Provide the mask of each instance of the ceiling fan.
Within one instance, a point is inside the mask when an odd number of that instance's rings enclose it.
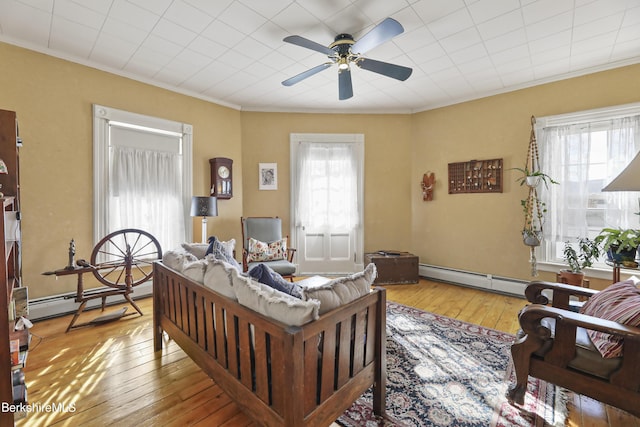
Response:
[[[413,73],[411,68],[362,57],[363,54],[402,33],[404,29],[400,23],[391,18],[386,18],[356,42],[351,34],[340,34],[336,36],[334,41],[328,47],[297,35],[285,37],[283,41],[326,54],[330,61],[312,68],[282,82],[283,86],[291,86],[328,68],[333,65],[338,64],[339,88],[339,100],[345,100],[353,97],[353,91],[350,68],[350,64],[354,64],[360,68],[402,81],[406,80]]]

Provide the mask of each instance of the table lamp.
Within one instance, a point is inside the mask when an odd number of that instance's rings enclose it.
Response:
[[[601,191],[640,191],[640,151],[623,171],[606,186]]]
[[[207,227],[207,217],[212,216],[218,216],[217,207],[217,201],[216,197],[208,197],[192,196],[191,213],[191,217],[202,216],[202,243],[206,243]]]

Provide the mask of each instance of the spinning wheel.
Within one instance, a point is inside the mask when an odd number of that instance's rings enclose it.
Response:
[[[101,239],[93,249],[90,260],[90,265],[94,267],[92,271],[95,277],[102,283],[110,287],[120,289],[131,286],[136,286],[150,279],[152,274],[152,263],[163,256],[159,242],[148,232],[137,229],[124,229],[112,233]]]
[[[151,278],[153,262],[162,258],[161,244],[150,233],[137,229],[123,229],[109,234],[100,240],[94,248],[91,254],[90,262],[78,260],[74,266],[72,261],[75,250],[70,249],[70,264],[65,268],[43,274],[59,276],[73,274],[78,274],[76,300],[80,304],[67,329],[97,324],[127,316],[136,313],[126,313],[126,306],[114,313],[101,316],[89,322],[76,325],[76,321],[85,308],[88,301],[98,298],[102,299],[101,309],[105,311],[106,297],[120,295],[135,309],[138,314],[143,315],[140,309],[131,298],[133,287],[145,282]],[[107,286],[100,288],[84,291],[83,274],[89,272],[93,274],[99,282]]]

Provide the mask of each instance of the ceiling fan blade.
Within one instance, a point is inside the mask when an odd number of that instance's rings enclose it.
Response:
[[[333,49],[330,48],[310,40],[300,36],[294,35],[292,36],[288,36],[283,39],[283,41],[299,46],[320,52],[333,57],[336,53]]]
[[[363,58],[355,62],[360,68],[393,78],[398,80],[405,81],[412,73],[412,69],[407,67],[402,66],[365,58]]]
[[[351,51],[355,54],[362,54],[393,38],[397,35],[403,33],[404,29],[400,23],[391,18],[387,18],[379,24],[361,38],[351,46]]]
[[[320,72],[334,64],[329,62],[330,63],[325,63],[312,68],[299,74],[288,79],[282,82],[282,85],[287,86],[291,86],[307,78]]]
[[[352,82],[350,70],[348,68],[343,70],[339,70],[339,100],[345,100],[351,98],[353,94]]]

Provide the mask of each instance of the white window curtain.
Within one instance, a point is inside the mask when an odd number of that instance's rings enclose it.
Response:
[[[185,234],[183,215],[184,207],[182,201],[182,164],[180,155],[176,153],[117,146],[113,146],[111,157],[111,184],[109,198],[109,230],[117,230],[127,228],[137,228],[150,232],[164,247],[171,248],[176,247],[183,241]]]
[[[333,230],[351,230],[359,225],[357,187],[357,159],[354,144],[300,142],[299,151],[298,203],[296,207],[299,224],[295,224],[315,230],[326,229],[330,225]]]
[[[100,105],[94,103],[93,112],[94,218],[94,244],[109,233],[126,228],[139,228],[152,234],[159,242],[164,251],[177,247],[183,242],[191,240],[191,219],[189,209],[192,193],[192,126],[186,123],[176,122],[161,118],[143,115]]]
[[[640,115],[588,123],[562,125],[542,128],[538,133],[542,170],[561,184],[542,189],[542,198],[548,210],[544,227],[545,240],[551,245],[547,259],[557,256],[558,245],[568,240],[573,241],[578,237],[595,237],[603,227],[638,227],[638,197],[638,192],[601,192],[602,188],[620,173],[640,149]],[[594,215],[599,215],[594,222]]]

